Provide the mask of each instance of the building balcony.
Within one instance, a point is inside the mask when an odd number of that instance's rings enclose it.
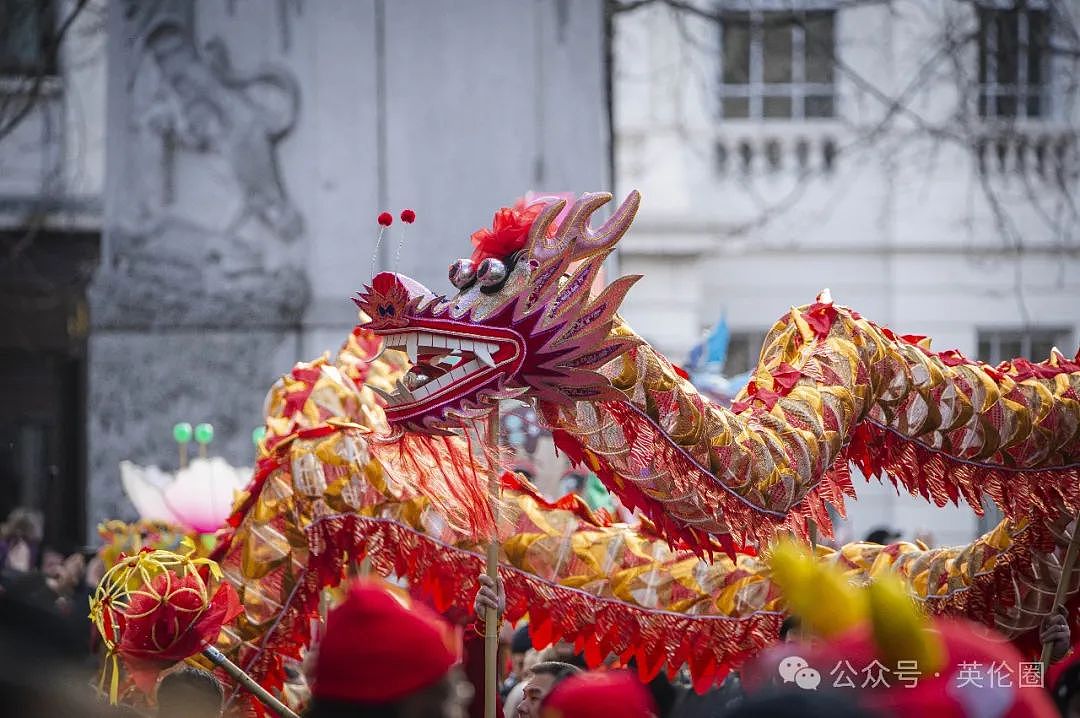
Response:
[[[1016,176],[1031,181],[1054,183],[1062,186],[1074,184],[1080,171],[1076,134],[1073,129],[1026,123],[1009,126],[983,128],[975,138],[973,147],[980,171],[986,175],[1004,177]]]
[[[714,166],[718,177],[756,177],[769,176],[806,178],[812,176],[827,176],[834,172],[838,158],[840,130],[834,123],[795,122],[797,123],[768,124],[756,123],[741,127],[737,124],[726,124],[720,127],[714,143]]]

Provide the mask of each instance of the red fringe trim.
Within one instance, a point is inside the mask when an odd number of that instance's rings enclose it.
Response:
[[[899,436],[893,432],[872,422],[864,421],[854,430],[851,442],[836,462],[852,461],[868,477],[881,478],[884,472],[893,483],[940,506],[950,503],[958,505],[961,498],[979,515],[983,515],[982,498],[987,495],[1010,519],[1031,518],[1037,520],[1057,517],[1065,513],[1076,514],[1080,508],[1080,465],[1039,470],[1022,470],[961,461],[914,441]]]
[[[944,507],[949,502],[958,505],[961,498],[979,515],[983,514],[982,499],[987,495],[1011,519],[1036,519],[1080,513],[1080,465],[1031,471],[961,461],[865,420],[854,429],[851,440],[817,484],[785,516],[745,501],[672,445],[662,430],[626,403],[604,403],[602,410],[625,431],[628,443],[644,446],[671,475],[686,483],[682,491],[695,497],[694,502],[716,520],[695,526],[675,518],[667,502],[653,498],[633,481],[620,473],[608,458],[592,452],[576,437],[562,428],[553,431],[556,446],[574,462],[593,468],[606,486],[632,508],[639,508],[656,526],[658,531],[676,544],[705,554],[719,547],[733,556],[738,546],[753,542],[764,546],[778,531],[788,531],[805,541],[809,538],[808,521],[813,520],[822,536],[831,536],[832,528],[825,502],[831,503],[844,516],[844,498],[857,496],[850,479],[849,461],[855,464],[867,478],[887,476],[895,485]]]
[[[563,510],[571,512],[580,520],[592,526],[599,527],[608,527],[612,525],[613,519],[604,508],[594,512],[582,498],[576,494],[568,494],[553,502],[544,497],[534,485],[519,475],[507,470],[500,478],[500,484],[502,488],[511,490],[527,495],[532,499],[542,508],[548,510]]]
[[[786,514],[763,509],[743,499],[672,444],[662,430],[627,402],[602,402],[602,413],[618,424],[625,434],[627,443],[644,448],[653,458],[653,465],[663,467],[678,485],[679,493],[692,496],[700,515],[712,517],[713,521],[691,525],[674,517],[677,512],[665,502],[654,498],[647,491],[648,477],[643,477],[644,488],[617,470],[609,459],[590,450],[576,437],[564,429],[553,429],[554,444],[573,462],[592,468],[604,484],[631,508],[638,508],[674,546],[687,548],[703,556],[720,549],[733,558],[750,544],[765,545],[780,531],[790,532],[803,541],[809,541],[809,521],[813,520],[822,537],[832,537],[832,525],[825,501],[829,501],[844,514],[844,496],[855,496],[845,462],[842,468],[826,473],[820,482]]]
[[[707,615],[690,615],[647,609],[545,581],[513,567],[500,566],[500,573],[507,590],[507,618],[513,622],[528,614],[534,644],[538,649],[561,639],[574,643],[594,668],[613,652],[625,660],[636,657],[643,680],[651,680],[664,668],[671,677],[685,663],[689,665],[696,689],[701,693],[777,639],[783,614],[764,610],[742,618]],[[261,649],[242,657],[241,663],[252,677],[267,687],[280,688],[283,673],[282,656],[299,657],[300,650],[310,642],[310,622],[317,619],[321,589],[339,585],[350,562],[357,562],[368,556],[376,573],[408,578],[412,587],[430,597],[438,611],[470,612],[479,585],[475,579],[484,569],[484,557],[437,541],[424,534],[391,520],[347,514],[324,517],[307,528],[310,560],[284,605],[278,624],[265,635]]]

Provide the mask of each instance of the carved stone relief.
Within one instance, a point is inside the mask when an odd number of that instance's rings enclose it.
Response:
[[[94,285],[94,321],[97,326],[133,326],[191,324],[207,326],[286,325],[300,320],[310,292],[303,267],[304,219],[290,195],[279,165],[279,144],[294,130],[300,113],[300,92],[294,73],[282,66],[265,64],[243,69],[232,66],[225,40],[213,36],[200,46],[195,36],[195,3],[179,0],[129,1],[124,12],[126,47],[126,122],[123,147],[111,155],[123,161],[109,211],[105,259]]]

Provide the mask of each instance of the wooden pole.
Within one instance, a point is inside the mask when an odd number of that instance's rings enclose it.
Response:
[[[1059,607],[1064,604],[1065,598],[1071,583],[1072,574],[1080,547],[1080,516],[1073,523],[1072,536],[1064,557],[1052,607],[1049,615],[1056,613]],[[1050,663],[1052,644],[1048,642],[1043,644],[1040,662],[1043,664],[1044,674]]]
[[[488,607],[485,618],[485,692],[484,696],[485,718],[496,718],[497,669],[499,620],[497,609]],[[488,435],[491,452],[488,481],[489,492],[493,505],[498,495],[500,428],[500,410],[497,403],[489,416]],[[497,594],[498,578],[499,545],[497,538],[493,538],[487,547],[486,564],[486,574],[495,582]]]
[[[187,443],[178,443],[179,451],[179,468],[182,469],[186,468],[188,462],[188,458]]]
[[[219,650],[215,647],[209,646],[202,651],[203,655],[221,668],[256,697],[268,708],[281,718],[300,718],[297,714],[292,711],[283,703],[271,694],[231,661]]]

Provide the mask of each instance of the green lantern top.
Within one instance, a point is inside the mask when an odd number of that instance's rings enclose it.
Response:
[[[181,422],[174,425],[173,430],[173,437],[176,442],[180,444],[185,444],[190,442],[193,437],[193,432],[192,425],[187,422]]]
[[[203,445],[208,444],[214,439],[214,429],[212,424],[208,423],[200,423],[194,427],[194,437],[196,442]]]

